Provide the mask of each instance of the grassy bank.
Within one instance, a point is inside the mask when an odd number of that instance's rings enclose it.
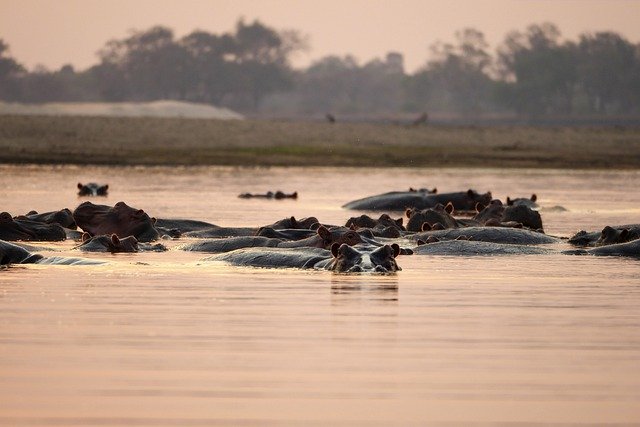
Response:
[[[466,127],[432,126],[414,127],[387,124],[254,121],[226,121],[193,119],[17,116],[0,116],[0,163],[51,163],[149,165],[204,165],[381,166],[452,166],[572,168],[640,168],[640,128],[598,127]]]

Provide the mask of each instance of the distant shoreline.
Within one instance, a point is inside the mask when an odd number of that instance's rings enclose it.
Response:
[[[367,123],[335,123],[292,121],[242,120],[225,121],[209,119],[0,115],[0,163],[13,164],[176,165],[397,167],[468,167],[604,169],[640,169],[640,126],[481,126],[377,124]]]

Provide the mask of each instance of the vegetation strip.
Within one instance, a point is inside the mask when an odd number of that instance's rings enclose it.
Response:
[[[14,116],[0,116],[0,163],[41,163],[154,165],[341,166],[369,167],[402,166],[440,166],[570,168],[640,168],[640,128],[600,127],[539,127],[497,126],[493,127],[453,126],[414,126],[389,124],[262,121],[257,120],[231,121],[195,119]]]

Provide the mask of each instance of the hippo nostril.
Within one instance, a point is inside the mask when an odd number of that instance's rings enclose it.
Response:
[[[352,273],[363,272],[363,270],[361,266],[353,266],[348,270],[346,271]]]
[[[384,267],[380,265],[378,265],[375,267],[375,271],[378,272],[380,272],[385,273],[389,271]]]

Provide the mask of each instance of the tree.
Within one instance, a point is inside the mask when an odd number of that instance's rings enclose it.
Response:
[[[18,79],[24,74],[25,70],[23,66],[21,65],[8,55],[9,47],[1,38],[0,41],[0,99],[11,100],[16,99],[19,95]]]

